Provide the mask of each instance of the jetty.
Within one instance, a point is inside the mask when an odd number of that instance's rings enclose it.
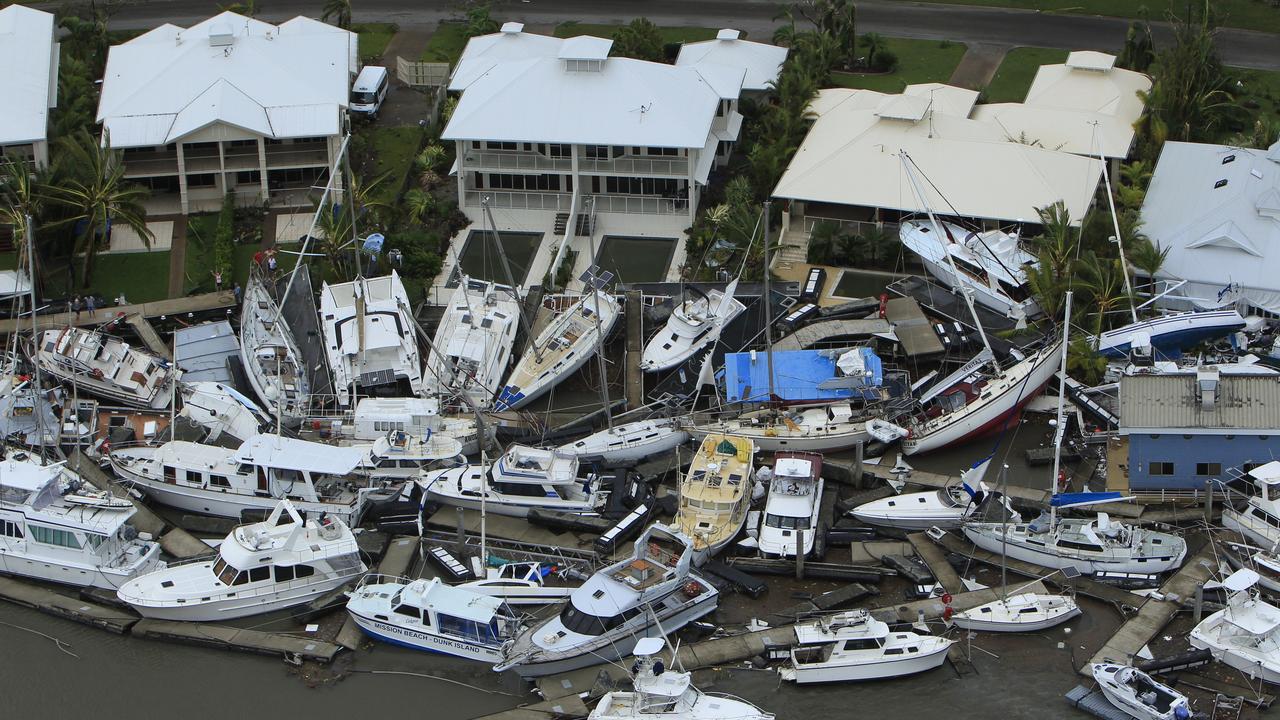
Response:
[[[53,590],[9,577],[0,577],[0,599],[82,624],[100,628],[116,634],[125,634],[139,619],[126,611],[58,593]]]
[[[165,317],[183,317],[192,314],[232,308],[236,305],[234,292],[228,291],[209,293],[144,303],[98,308],[93,314],[87,311],[38,314],[35,320],[36,330],[42,330],[72,326],[99,326],[122,317],[132,325],[131,317],[136,316],[145,319]],[[0,334],[31,331],[32,323],[30,316],[0,320]]]
[[[214,624],[143,619],[133,625],[132,632],[135,636],[263,654],[280,655],[327,663],[331,661],[342,648],[338,644],[278,633],[271,633]]]
[[[887,320],[878,318],[864,319],[842,319],[819,320],[805,325],[774,343],[773,348],[778,351],[808,349],[823,343],[827,343],[837,339],[864,337],[872,335],[893,333],[894,329]]]
[[[902,346],[904,353],[909,357],[940,354],[945,350],[930,321],[925,315],[917,301],[909,296],[889,299],[886,305],[885,316]]]

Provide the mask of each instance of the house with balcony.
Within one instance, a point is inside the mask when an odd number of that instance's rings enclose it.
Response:
[[[219,209],[225,193],[233,193],[238,203],[276,208],[309,207],[312,188],[324,185],[342,144],[351,81],[359,66],[356,34],[303,16],[275,25],[227,11],[188,28],[167,24],[110,49],[97,115],[105,143],[122,151],[126,177],[153,191],[146,209],[153,215],[181,215]]]
[[[609,56],[612,40],[583,36],[563,40],[524,33],[520,23],[507,23],[499,33],[471,40],[453,74],[449,89],[463,93],[441,137],[456,144],[457,160],[453,170],[462,209],[472,224],[457,237],[438,284],[450,284],[458,257],[465,271],[475,275],[476,256],[492,243],[486,231],[527,239],[527,256],[515,263],[514,283],[527,287],[559,272],[575,280],[593,262],[612,268],[623,282],[667,279],[683,262],[683,241],[713,167],[726,163],[742,126],[737,107],[747,69],[719,63],[679,66]],[[655,277],[628,276],[631,269],[607,262],[616,239],[651,240],[665,259]],[[491,278],[505,282],[505,273]]]
[[[28,162],[37,167],[47,166],[49,158],[47,130],[50,112],[57,104],[59,45],[55,40],[55,20],[52,14],[19,5],[11,5],[0,10],[0,67],[6,68],[0,75],[0,97],[4,98],[4,112],[0,113],[0,156]]]

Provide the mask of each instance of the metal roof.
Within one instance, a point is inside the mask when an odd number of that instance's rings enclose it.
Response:
[[[183,370],[183,382],[211,381],[226,384],[232,384],[231,373],[227,366],[227,358],[239,355],[239,343],[228,321],[221,320],[178,329],[174,331],[176,364]]]
[[[46,140],[49,109],[56,106],[57,95],[58,46],[54,41],[54,15],[16,4],[0,9],[0,64],[5,70],[0,76],[0,95],[4,100],[4,111],[0,113],[0,145],[36,142]]]
[[[1218,378],[1216,396],[1211,410],[1202,408],[1195,374],[1137,375],[1123,377],[1120,384],[1120,417],[1122,430],[1169,429],[1222,429],[1265,430],[1273,434],[1280,426],[1280,376],[1229,375],[1223,374]]]
[[[742,83],[742,90],[761,91],[769,89],[772,82],[776,81],[781,67],[788,54],[787,48],[740,39],[738,30],[724,29],[717,34],[717,39],[683,44],[675,63],[678,66],[691,66],[699,69],[714,65],[724,65],[745,70],[745,78]]]

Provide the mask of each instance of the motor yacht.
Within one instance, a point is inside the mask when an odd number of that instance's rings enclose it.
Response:
[[[800,684],[869,680],[903,676],[933,669],[943,664],[953,640],[910,632],[892,632],[887,624],[874,618],[865,610],[852,610],[794,626],[798,642],[792,649],[787,664],[778,669],[782,679]]]
[[[512,287],[463,276],[448,304],[435,334],[427,364],[428,370],[426,384],[428,390],[447,398],[466,393],[473,404],[481,408],[489,407],[505,376],[519,326],[519,296]]]
[[[1252,469],[1244,474],[1255,491],[1242,503],[1226,503],[1222,509],[1222,523],[1225,528],[1237,532],[1250,541],[1267,548],[1273,547],[1280,542],[1280,461],[1271,461]]]
[[[306,366],[292,332],[281,315],[281,311],[259,270],[251,268],[241,307],[240,340],[240,355],[245,374],[253,391],[272,415],[280,414],[282,422],[294,426],[298,425],[305,414],[309,391],[309,381]]]
[[[389,276],[370,278],[361,277],[352,282],[332,285],[324,283],[320,295],[320,311],[321,329],[329,367],[334,377],[334,388],[339,406],[347,408],[355,403],[358,395],[423,395],[423,385],[420,358],[408,296],[398,274],[393,270]]]
[[[175,565],[136,577],[119,588],[117,596],[144,617],[170,620],[214,622],[267,613],[303,604],[340,586],[366,571],[353,532],[338,518],[322,514],[305,520],[290,500],[280,500],[265,521],[238,526],[219,545],[216,559],[201,559]]]
[[[823,553],[817,552],[822,495],[824,484],[821,474],[823,457],[815,453],[786,452],[776,454],[765,507],[758,530],[758,547],[762,555],[782,558]],[[756,476],[763,474],[763,468]]]
[[[122,339],[100,331],[69,327],[44,331],[40,336],[37,357],[41,369],[62,382],[76,384],[81,391],[130,406],[148,409],[161,409],[169,406],[175,381],[182,374],[172,363],[158,356],[131,346]]]
[[[637,643],[634,653],[636,661],[632,674],[632,691],[616,690],[604,694],[587,720],[638,720],[644,718],[659,720],[773,720],[774,716],[739,698],[717,694],[704,693],[691,684],[691,674],[666,667],[659,657],[666,643],[660,638],[646,638]]]
[[[677,530],[692,539],[694,563],[700,566],[729,544],[744,527],[749,509],[752,489],[754,445],[750,439],[727,435],[712,434],[704,438],[689,467],[679,484],[679,501],[674,523]]]
[[[507,562],[498,567],[486,567],[485,577],[462,583],[458,586],[472,592],[497,598],[512,606],[525,605],[542,605],[562,601],[572,593],[577,584],[567,584],[560,579],[565,571],[545,562]]]
[[[733,296],[738,282],[734,279],[724,291],[714,290],[705,293],[693,286],[687,287],[696,297],[686,298],[675,307],[665,325],[657,331],[645,346],[639,367],[646,372],[656,372],[677,367],[692,357],[700,350],[718,337],[721,329],[745,309],[744,304]]]
[[[390,430],[382,437],[374,441],[369,449],[370,456],[359,472],[380,480],[408,480],[418,478],[422,472],[434,469],[441,464],[451,466],[465,464],[465,459],[462,455],[462,443],[453,437],[428,430],[425,435],[415,436],[406,431]]]

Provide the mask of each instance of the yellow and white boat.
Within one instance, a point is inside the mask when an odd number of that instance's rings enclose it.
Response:
[[[694,563],[700,566],[731,542],[744,527],[750,503],[755,446],[751,439],[732,435],[712,433],[704,438],[679,488],[679,507],[675,520],[678,531],[693,539]]]

